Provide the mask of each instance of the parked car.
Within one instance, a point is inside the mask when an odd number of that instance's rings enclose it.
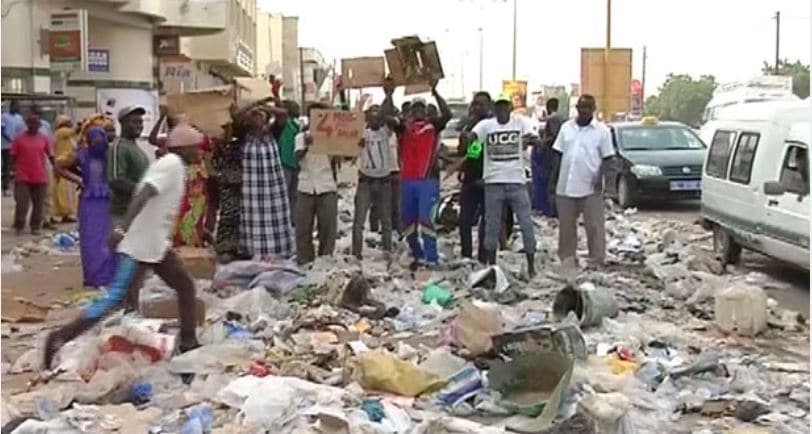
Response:
[[[644,200],[673,200],[698,199],[701,194],[701,185],[702,163],[705,156],[706,146],[693,130],[685,124],[674,122],[659,122],[655,117],[644,117],[638,122],[626,122],[611,124],[610,129],[614,146],[619,160],[618,164],[606,173],[605,182],[607,196],[614,198],[622,208],[631,207]]]
[[[771,101],[739,104],[719,112],[719,117],[704,124],[701,135],[710,145],[703,174],[702,215],[703,226],[714,231],[714,247],[726,263],[738,263],[743,247],[809,270],[809,150],[812,110],[809,101]]]

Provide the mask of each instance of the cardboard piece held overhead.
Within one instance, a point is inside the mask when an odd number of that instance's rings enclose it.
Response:
[[[386,62],[389,68],[389,73],[396,85],[410,85],[430,83],[434,79],[439,79],[444,77],[443,69],[435,42],[423,43],[416,35],[392,40],[393,48],[385,51]]]
[[[362,57],[354,58],[342,59],[342,84],[344,88],[353,88],[376,87],[382,86],[385,75],[385,62],[384,57]]]
[[[311,131],[313,143],[309,151],[315,154],[321,154],[337,156],[359,156],[361,149],[358,145],[364,133],[365,120],[363,112],[355,111],[327,110],[312,110]]]
[[[219,136],[223,134],[222,125],[232,122],[229,109],[233,99],[233,94],[230,87],[197,91],[181,94],[167,95],[167,102],[170,114],[174,115],[183,113],[195,125],[205,133],[211,136]]]

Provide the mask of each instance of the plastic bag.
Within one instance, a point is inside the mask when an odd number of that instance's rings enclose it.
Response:
[[[410,363],[403,361],[388,353],[380,351],[371,351],[360,354],[359,359],[360,363],[361,383],[367,388],[394,393],[399,395],[412,397],[441,388],[446,384],[445,380],[427,372]]]

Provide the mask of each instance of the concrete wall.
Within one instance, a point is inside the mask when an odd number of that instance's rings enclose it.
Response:
[[[51,9],[47,1],[42,0],[11,3],[3,1],[3,11],[9,13],[2,18],[2,71],[2,89],[7,92],[14,91],[27,91],[43,93],[50,93],[49,57],[42,53],[40,42],[40,28],[47,28]]]
[[[211,35],[181,38],[181,52],[192,59],[220,65],[223,73],[227,75],[253,75],[256,70],[256,46],[257,42],[256,7],[256,0],[229,0],[226,8],[227,18],[227,27],[224,31]],[[246,60],[249,64],[239,63]],[[238,49],[241,45],[245,49]]]

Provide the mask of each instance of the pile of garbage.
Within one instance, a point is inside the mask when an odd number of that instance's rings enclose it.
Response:
[[[708,236],[697,226],[668,221],[650,221],[609,208],[609,262],[603,270],[576,274],[554,257],[555,222],[537,220],[540,274],[528,279],[516,240],[499,257],[498,266],[485,267],[470,260],[452,260],[459,248],[454,233],[440,238],[442,268],[431,271],[410,271],[408,254],[402,246],[390,265],[377,249],[366,248],[364,262],[349,256],[350,221],[341,217],[338,253],[300,268],[289,262],[238,262],[218,267],[213,280],[197,280],[200,348],[180,355],[174,354],[177,308],[172,291],[154,276],[145,283],[138,312],[111,316],[100,326],[63,348],[48,371],[38,366],[41,350],[34,347],[3,368],[3,373],[37,372],[26,392],[2,397],[3,432],[258,433],[492,433],[807,432],[809,425],[809,329],[805,317],[781,308],[763,292],[771,281],[765,276],[722,267],[707,246]],[[380,235],[366,231],[365,244],[375,247]],[[344,216],[351,205],[346,193],[339,203]],[[4,329],[4,339],[23,332]]]

